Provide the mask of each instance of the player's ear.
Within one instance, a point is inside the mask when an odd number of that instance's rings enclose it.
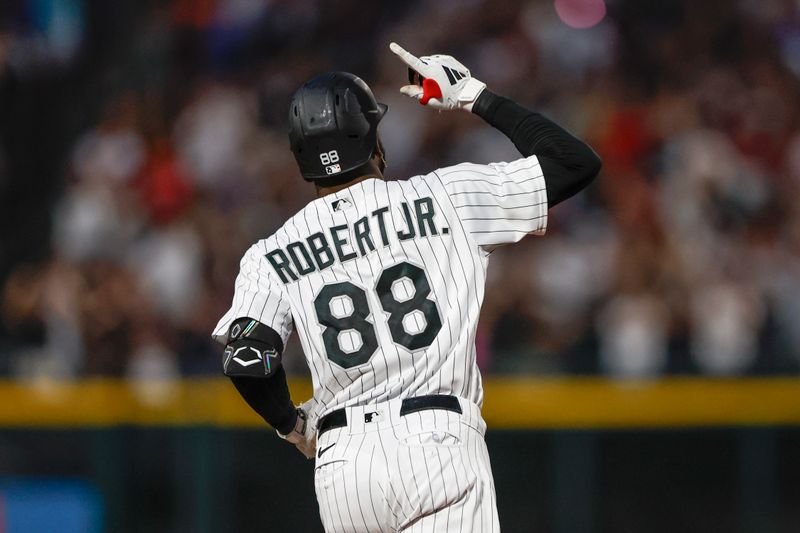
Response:
[[[385,150],[380,137],[379,134],[376,138],[376,146],[373,153],[373,159],[376,163],[382,175],[388,163],[386,159]]]

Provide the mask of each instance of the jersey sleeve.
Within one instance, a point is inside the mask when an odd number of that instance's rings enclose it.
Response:
[[[500,245],[517,242],[528,234],[542,235],[546,231],[548,203],[544,176],[536,155],[507,163],[492,163],[488,165],[465,163],[436,171],[465,229],[484,250],[488,251]]]
[[[235,282],[235,290],[231,307],[219,321],[212,334],[213,338],[222,344],[226,343],[228,330],[232,322],[239,318],[252,318],[273,329],[279,334],[285,346],[292,329],[291,309],[283,294],[282,287],[267,269],[268,268],[263,244],[259,243],[251,247],[245,254],[240,263],[240,270]]]

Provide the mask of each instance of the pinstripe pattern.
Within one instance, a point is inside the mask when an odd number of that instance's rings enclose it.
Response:
[[[488,454],[484,439],[485,428],[477,405],[461,400],[463,414],[441,411],[423,411],[400,417],[399,412],[400,401],[394,400],[375,407],[358,406],[346,409],[351,425],[326,432],[320,438],[318,445],[322,448],[332,445],[324,457],[317,460],[315,484],[323,524],[327,532],[402,532],[437,533],[442,532],[487,533],[500,531]],[[376,409],[381,413],[371,423],[364,422],[364,414]]]
[[[320,415],[341,408],[392,405],[401,398],[430,394],[451,394],[474,406],[477,420],[472,427],[481,427],[479,410],[483,399],[481,380],[475,361],[475,338],[489,255],[494,248],[546,230],[547,192],[536,156],[513,162],[479,165],[465,163],[401,181],[387,182],[369,179],[308,204],[273,235],[250,248],[242,260],[232,305],[216,326],[214,337],[223,341],[231,322],[240,316],[254,318],[278,331],[285,343],[293,328],[297,330],[311,374]],[[323,464],[318,462],[316,488],[325,531],[498,531],[491,472],[481,430],[468,433],[457,415],[440,410],[406,416],[376,433],[355,434],[348,427],[326,433],[322,439],[337,443]],[[395,340],[376,285],[383,272],[404,262],[422,269],[430,291],[427,297],[441,320],[441,330],[413,352]],[[327,326],[320,323],[315,304],[323,287],[346,282],[366,295],[365,327],[373,328],[378,346],[372,354],[349,365],[330,357],[322,336]],[[408,444],[420,435],[449,428],[458,445]],[[308,237],[322,232],[328,247],[310,264],[297,258],[316,253]],[[334,341],[344,353],[358,353],[358,342],[341,337],[353,330],[336,329]],[[419,330],[428,323],[408,313],[401,318],[416,321]],[[336,259],[327,266],[327,254]],[[404,322],[403,331],[413,336]]]

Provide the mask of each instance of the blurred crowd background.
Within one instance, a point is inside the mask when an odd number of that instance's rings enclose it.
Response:
[[[0,375],[57,378],[91,375],[158,377],[219,373],[220,348],[210,340],[211,329],[230,303],[240,257],[252,241],[266,237],[313,197],[313,187],[300,179],[287,141],[287,106],[292,92],[315,73],[346,69],[362,77],[390,110],[381,126],[390,179],[402,179],[463,161],[486,162],[518,158],[511,142],[467,113],[432,113],[398,94],[406,69],[387,49],[393,39],[415,53],[451,53],[492,89],[549,116],[589,142],[605,161],[602,173],[591,189],[552,210],[548,234],[494,252],[478,338],[479,362],[484,372],[599,373],[621,378],[682,374],[732,375],[800,372],[800,129],[800,2],[793,0],[609,0],[587,17],[570,2],[496,0],[383,1],[343,0],[4,0],[0,5],[0,275]],[[294,373],[306,372],[295,342],[285,358]]]

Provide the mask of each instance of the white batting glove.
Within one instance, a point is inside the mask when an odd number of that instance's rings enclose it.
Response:
[[[469,70],[461,63],[449,55],[437,55],[417,57],[408,52],[396,43],[392,42],[390,48],[409,68],[409,80],[412,84],[401,87],[400,92],[410,97],[417,99],[421,104],[442,110],[464,109],[471,112],[473,105],[484,88],[486,84],[472,77]],[[420,76],[413,76],[414,72]]]
[[[307,459],[313,459],[316,452],[316,427],[318,416],[316,412],[316,400],[312,399],[298,406],[297,411],[298,417],[295,426],[291,432],[285,435],[276,431],[279,437],[294,445]]]

